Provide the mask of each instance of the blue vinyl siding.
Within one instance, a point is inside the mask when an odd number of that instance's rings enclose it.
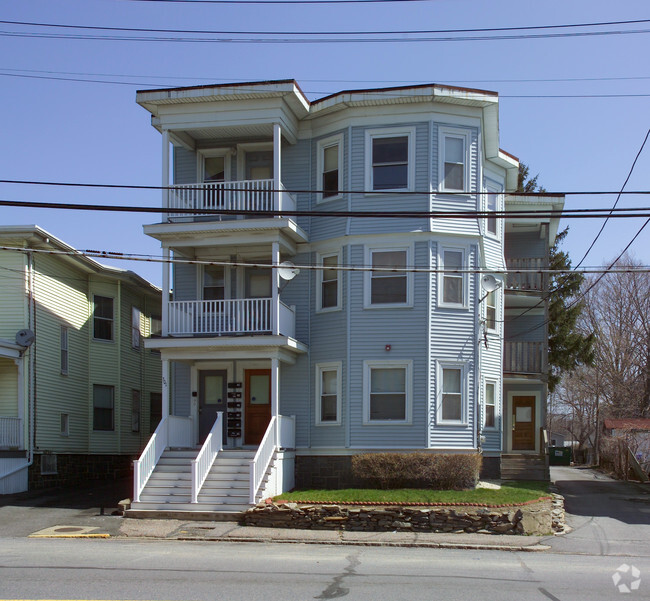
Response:
[[[504,336],[506,341],[524,341],[535,342],[544,341],[546,337],[545,318],[541,313],[537,314],[530,312],[520,317],[514,316],[507,318],[505,325],[505,332]]]
[[[178,263],[173,264],[173,300],[197,300],[197,285],[198,269],[196,265]]]
[[[191,367],[188,363],[173,362],[171,366],[172,370],[172,397],[173,401],[172,406],[172,414],[177,416],[186,417],[190,415],[191,397]]]
[[[508,233],[505,239],[504,245],[506,258],[529,258],[540,257],[542,258],[546,256],[546,241],[540,237],[539,232],[532,232],[528,233]]]
[[[197,175],[197,160],[196,153],[179,147],[174,147],[173,152],[173,184],[183,184],[196,183]]]

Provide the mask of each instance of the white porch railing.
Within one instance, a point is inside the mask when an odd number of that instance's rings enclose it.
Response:
[[[0,448],[19,449],[21,445],[21,432],[22,422],[21,418],[16,417],[0,416]]]
[[[274,211],[293,212],[297,207],[294,199],[280,183],[279,194],[274,193],[275,182],[272,178],[263,180],[242,180],[236,181],[196,183],[171,186],[167,196],[167,208],[175,211],[168,214],[169,219],[181,217],[188,218],[204,215],[211,215],[214,220],[224,220],[242,218],[244,216],[230,215],[219,215],[199,212],[214,210],[250,211],[255,212]],[[196,210],[200,213],[187,214],[184,209]],[[279,205],[275,200],[279,196]]]
[[[191,468],[192,474],[192,484],[191,503],[197,503],[199,493],[219,451],[222,451],[223,423],[223,412],[218,412],[213,426],[196,458],[192,462]]]
[[[172,446],[185,447],[190,446],[192,431],[192,419],[175,416],[167,416],[162,419],[138,460],[134,460],[134,502],[139,502],[141,493],[165,449]]]
[[[264,436],[260,444],[257,452],[250,464],[250,504],[256,503],[256,497],[262,483],[265,474],[276,450],[277,444],[277,416],[273,416],[270,421]]]
[[[257,334],[270,333],[272,329],[272,298],[254,298],[250,299],[169,301],[169,312],[168,331],[171,336],[204,335],[219,336],[241,334]],[[295,309],[280,302],[280,319],[279,326],[280,334],[291,337],[295,337]]]

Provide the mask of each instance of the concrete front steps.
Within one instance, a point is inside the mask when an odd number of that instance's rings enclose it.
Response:
[[[188,520],[191,516],[200,519],[234,519],[251,507],[249,496],[250,484],[250,462],[255,454],[256,450],[223,450],[219,452],[199,494],[197,503],[191,503],[191,462],[198,455],[198,450],[165,450],[140,496],[140,502],[133,502],[125,514],[128,517],[179,517]]]
[[[550,480],[550,474],[548,464],[548,460],[546,455],[541,456],[537,454],[511,453],[511,454],[501,454],[501,479],[506,480],[525,480],[546,481]]]

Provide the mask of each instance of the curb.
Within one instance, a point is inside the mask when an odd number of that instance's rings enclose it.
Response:
[[[436,542],[417,542],[361,541],[332,541],[281,539],[270,539],[262,537],[231,537],[225,538],[189,537],[176,537],[172,540],[188,541],[192,542],[203,541],[216,542],[259,543],[304,544],[336,545],[347,546],[392,547],[450,549],[481,550],[509,551],[518,552],[544,552],[550,550],[552,546],[539,544],[525,546],[491,545],[481,544]]]

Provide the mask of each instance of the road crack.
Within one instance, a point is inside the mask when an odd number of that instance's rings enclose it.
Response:
[[[339,575],[335,576],[331,584],[326,587],[315,599],[333,599],[343,597],[349,594],[350,589],[342,585],[345,578],[356,575],[356,569],[361,563],[358,557],[359,553],[347,556],[348,565]]]

